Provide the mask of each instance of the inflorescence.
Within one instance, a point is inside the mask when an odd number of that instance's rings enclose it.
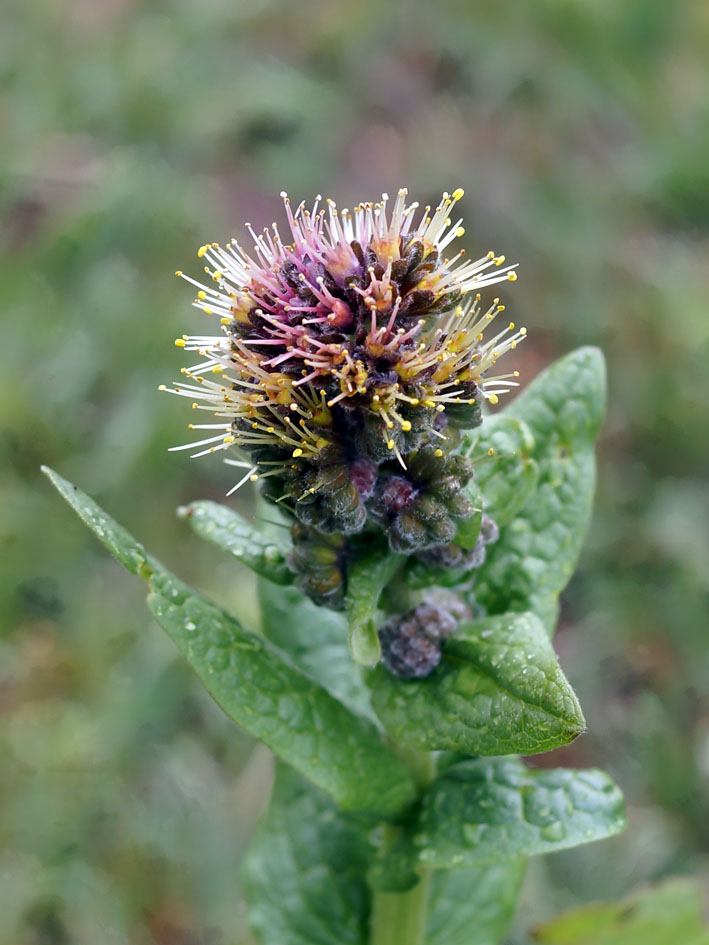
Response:
[[[263,495],[284,507],[297,522],[293,568],[303,575],[307,569],[297,544],[320,547],[322,557],[340,569],[346,554],[346,538],[370,529],[383,530],[394,550],[407,553],[435,549],[441,561],[454,539],[458,522],[474,510],[463,489],[474,474],[470,461],[457,450],[461,430],[469,430],[482,422],[481,407],[516,385],[517,372],[497,373],[497,360],[525,337],[525,329],[502,321],[504,307],[497,298],[483,305],[480,289],[516,279],[515,269],[492,251],[473,261],[449,248],[465,231],[450,216],[463,191],[445,194],[436,209],[406,203],[407,190],[401,189],[389,210],[389,198],[343,210],[318,197],[309,211],[302,202],[295,210],[283,193],[289,233],[283,240],[276,223],[259,235],[247,224],[255,245],[251,254],[236,241],[203,245],[197,254],[205,262],[203,282],[177,272],[198,290],[194,305],[221,320],[220,334],[183,336],[175,344],[196,354],[197,362],[182,370],[186,380],[164,389],[191,400],[193,409],[209,413],[209,422],[189,424],[205,436],[173,449],[193,449],[193,457],[228,450],[238,456],[225,461],[244,470],[230,493],[249,480],[262,482]],[[306,589],[318,602],[338,603],[343,585],[327,572],[320,595],[313,588],[313,573],[302,579]]]

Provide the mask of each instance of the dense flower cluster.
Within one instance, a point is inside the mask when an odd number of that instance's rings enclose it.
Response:
[[[406,203],[406,190],[400,190],[390,210],[386,194],[379,203],[362,203],[351,211],[318,199],[309,211],[302,202],[295,210],[283,194],[290,235],[284,241],[276,224],[259,235],[248,227],[255,244],[251,255],[237,242],[204,245],[197,254],[206,262],[204,284],[178,272],[197,288],[196,306],[221,320],[221,334],[181,337],[175,344],[197,354],[200,360],[183,370],[186,380],[167,389],[192,401],[193,409],[211,414],[210,422],[189,425],[206,436],[176,449],[193,449],[195,456],[229,449],[241,455],[227,461],[246,470],[232,491],[248,480],[262,481],[264,494],[284,508],[304,526],[296,534],[295,566],[314,542],[333,568],[343,557],[340,538],[323,544],[322,535],[349,536],[374,527],[385,531],[394,550],[407,551],[448,548],[455,537],[457,525],[473,508],[463,489],[473,474],[469,460],[454,452],[458,431],[480,424],[482,400],[493,402],[515,382],[516,372],[496,374],[496,361],[525,336],[510,323],[491,329],[505,308],[497,299],[483,306],[479,289],[515,278],[514,269],[492,251],[470,262],[461,250],[449,256],[449,247],[464,231],[450,216],[463,191],[445,194],[436,209]]]

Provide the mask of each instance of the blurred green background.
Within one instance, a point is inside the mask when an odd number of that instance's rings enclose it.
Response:
[[[39,475],[39,463],[47,462],[91,493],[178,573],[253,622],[258,619],[251,577],[186,531],[173,509],[192,497],[222,498],[233,477],[217,459],[191,460],[166,448],[185,439],[185,404],[156,392],[184,363],[172,338],[203,325],[174,269],[198,273],[197,246],[282,217],[278,191],[309,200],[320,191],[346,204],[405,186],[423,201],[463,185],[467,247],[502,251],[520,264],[520,279],[504,298],[514,319],[528,325],[531,340],[518,352],[524,380],[576,344],[600,344],[609,361],[610,409],[601,442],[597,511],[579,571],[565,595],[557,649],[586,711],[589,733],[545,763],[604,765],[629,795],[630,828],[623,837],[533,864],[512,943],[522,945],[529,925],[565,906],[597,897],[616,897],[641,881],[676,873],[709,875],[709,422],[707,376],[709,349],[709,5],[703,0],[511,0],[507,3],[254,0],[5,0],[0,19],[0,296],[3,321],[0,432],[0,942],[10,945],[229,945],[249,941],[238,869],[269,783],[269,758],[221,715],[147,614],[143,587],[111,561]],[[248,515],[251,498],[243,491],[236,502]]]

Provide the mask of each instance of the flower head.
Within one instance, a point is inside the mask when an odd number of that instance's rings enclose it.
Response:
[[[210,423],[190,424],[193,430],[208,431],[204,438],[176,449],[194,448],[194,456],[231,448],[242,454],[240,460],[226,460],[247,470],[233,489],[249,479],[265,481],[265,493],[307,524],[324,532],[351,534],[365,527],[373,500],[378,520],[388,519],[376,484],[380,474],[405,476],[411,457],[449,453],[456,441],[454,430],[479,424],[483,399],[494,402],[515,383],[516,373],[495,374],[496,361],[526,335],[511,322],[496,331],[504,307],[497,299],[483,306],[479,289],[516,278],[514,268],[493,252],[467,261],[464,249],[449,255],[452,242],[464,234],[460,220],[452,224],[451,214],[463,191],[445,194],[436,209],[406,203],[406,190],[401,189],[389,210],[389,198],[340,211],[332,200],[294,208],[283,193],[289,233],[284,241],[276,224],[259,235],[249,226],[254,245],[252,254],[234,240],[223,247],[215,243],[202,246],[198,254],[205,263],[205,284],[177,272],[198,289],[194,305],[221,320],[221,334],[181,337],[175,344],[197,354],[197,362],[182,370],[187,380],[168,389],[191,400],[195,409],[211,413]],[[443,540],[435,528],[423,529],[432,544]]]

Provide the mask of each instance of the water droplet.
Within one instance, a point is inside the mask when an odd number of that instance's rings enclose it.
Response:
[[[462,831],[465,842],[471,845],[475,845],[479,840],[482,831],[481,824],[468,823],[462,825]]]
[[[184,625],[186,630],[190,631],[190,632],[195,630],[196,629],[196,625],[193,621],[189,620],[187,621],[186,621]]]
[[[559,820],[543,827],[540,832],[542,839],[551,842],[559,841],[563,839],[565,835],[565,829],[563,825]]]

